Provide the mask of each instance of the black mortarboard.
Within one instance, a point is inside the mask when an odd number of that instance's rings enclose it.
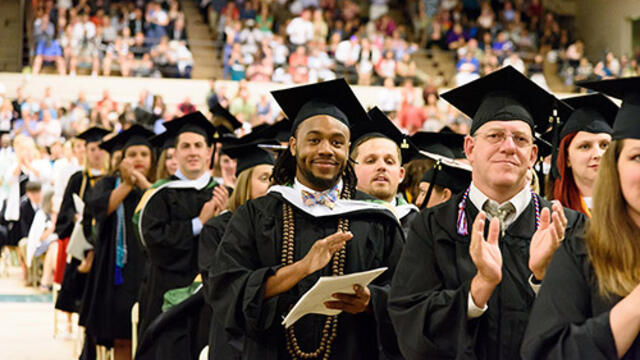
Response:
[[[307,85],[300,86],[271,92],[273,96],[288,118],[293,120],[292,129],[292,135],[294,135],[297,128],[304,120],[317,115],[327,115],[332,117],[350,127],[358,122],[364,121],[368,121],[366,112],[345,80],[343,78],[334,80]]]
[[[161,152],[167,149],[175,147],[175,139],[176,139],[175,135],[167,131],[165,131],[152,137],[149,140],[150,143]]]
[[[555,108],[562,119],[570,112],[571,108],[519,72],[510,65],[491,73],[481,78],[442,94],[440,96],[450,103],[472,119],[470,134],[473,135],[478,128],[487,122],[496,120],[501,121],[521,120],[529,124],[533,131],[546,132],[550,124],[549,120]]]
[[[429,157],[436,161],[433,167],[425,173],[421,181],[426,182],[430,184],[425,198],[422,205],[423,209],[429,201],[434,185],[442,186],[451,190],[453,194],[463,191],[468,187],[472,179],[471,167],[468,165],[450,158],[438,156],[431,156],[431,153]]]
[[[609,96],[622,100],[622,106],[617,112],[613,126],[613,140],[617,140],[629,138],[640,139],[640,122],[638,118],[640,115],[640,77],[632,77],[626,78],[577,83],[580,86],[591,90],[598,91]]]
[[[152,128],[157,117],[151,112],[139,107],[136,107],[133,111],[136,123],[141,125],[145,127],[146,128]]]
[[[251,142],[249,143],[245,143],[229,145],[224,145],[221,151],[228,156],[237,160],[236,169],[236,176],[243,172],[243,171],[258,165],[267,164],[274,165],[274,158],[269,152],[260,148],[256,142]]]
[[[411,141],[421,150],[440,155],[449,158],[455,158],[460,154],[464,154],[464,140],[465,136],[460,134],[444,132],[431,132],[419,131],[410,137]]]
[[[605,133],[612,134],[613,130],[612,127],[619,108],[615,103],[605,96],[601,94],[590,94],[586,95],[562,99],[566,103],[571,106],[574,110],[562,126],[560,134],[560,139],[573,132],[584,131],[592,133]]]
[[[288,119],[284,119],[273,124],[265,124],[258,127],[254,127],[252,132],[242,137],[243,141],[249,142],[260,139],[274,139],[280,142],[288,142],[291,132],[292,122]]]
[[[378,138],[385,138],[391,140],[400,148],[402,156],[402,165],[411,160],[417,154],[418,149],[408,138],[408,136],[401,132],[378,107],[373,107],[367,114],[371,120],[367,122],[360,122],[351,128],[352,150],[359,141],[365,137]]]
[[[152,147],[148,139],[155,134],[152,131],[148,130],[140,125],[131,125],[130,128],[122,132],[110,139],[100,144],[100,147],[110,153],[112,153],[118,150],[126,151],[128,147],[136,145],[145,145],[151,149]]]
[[[85,140],[86,143],[97,142],[101,142],[104,136],[110,133],[111,132],[107,130],[99,127],[92,127],[77,135],[76,137]]]
[[[208,144],[210,145],[214,136],[216,129],[210,121],[200,112],[197,111],[164,123],[166,128],[167,136],[172,136],[176,138],[181,134],[187,132],[195,133],[204,136]]]
[[[211,110],[213,117],[212,119],[213,123],[216,127],[223,126],[227,129],[232,132],[237,129],[242,127],[242,123],[226,109],[221,105],[218,102]]]

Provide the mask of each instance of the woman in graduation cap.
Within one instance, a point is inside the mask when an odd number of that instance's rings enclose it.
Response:
[[[555,165],[557,169],[552,171],[553,181],[553,198],[559,200],[563,206],[583,213],[589,216],[592,208],[592,193],[601,158],[611,141],[612,130],[611,126],[618,108],[611,100],[600,94],[591,94],[593,95],[579,96],[563,100],[575,109],[562,128],[560,135],[560,142]]]
[[[208,302],[213,296],[208,275],[212,269],[214,256],[228,223],[234,212],[248,200],[259,198],[267,193],[273,168],[274,160],[270,154],[253,143],[228,146],[223,147],[224,152],[237,161],[236,173],[237,181],[235,189],[230,197],[227,210],[205,224],[200,237],[199,245],[200,249],[198,262],[200,270],[203,275],[205,292],[205,298]],[[240,357],[242,349],[242,343],[237,341],[229,343],[226,339],[223,328],[212,316],[209,338],[209,359],[228,359]]]
[[[160,154],[158,160],[156,175],[156,179],[159,180],[168,178],[174,174],[178,168],[178,163],[175,157],[175,136],[172,136],[166,131],[155,136],[150,139],[150,143],[160,150]]]
[[[594,205],[591,220],[586,234],[568,237],[553,258],[543,285],[535,302],[527,329],[521,353],[525,359],[640,359],[640,318],[638,314],[640,307],[640,248],[639,244],[640,224],[640,123],[638,119],[640,111],[639,77],[580,84],[583,86],[623,100],[622,106],[616,115],[611,143],[602,158],[593,196]]]
[[[136,301],[146,263],[141,244],[134,235],[134,228],[131,219],[135,209],[145,189],[150,187],[155,174],[153,150],[147,138],[154,134],[137,124],[101,145],[108,151],[112,151],[114,147],[122,147],[122,159],[117,172],[104,178],[98,182],[87,196],[88,213],[97,221],[97,233],[94,262],[89,276],[83,312],[84,321],[88,335],[97,338],[97,344],[115,348],[115,359],[126,359],[131,357],[131,307]]]
[[[421,209],[433,207],[449,200],[452,196],[465,190],[469,185],[471,181],[471,171],[467,168],[466,164],[459,163],[452,159],[446,163],[438,162],[428,171],[424,175],[420,184],[420,192],[415,204]]]
[[[76,222],[81,215],[77,211],[73,197],[74,193],[86,202],[86,196],[90,190],[108,171],[105,152],[98,146],[102,139],[109,131],[94,126],[76,137],[85,141],[85,161],[84,168],[71,176],[65,189],[56,222],[55,231],[58,235],[58,259],[54,281],[61,284],[61,289],[57,297],[55,305],[56,309],[71,313],[79,311],[87,273],[78,272],[78,266],[82,263],[81,259],[72,258],[69,264],[65,264],[67,260],[66,249]]]

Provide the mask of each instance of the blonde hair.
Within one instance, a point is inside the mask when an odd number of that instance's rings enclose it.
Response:
[[[252,167],[243,171],[238,175],[236,185],[231,196],[228,201],[228,210],[231,212],[235,212],[237,208],[244,204],[246,201],[251,199],[251,179],[254,167]]]
[[[612,142],[602,157],[594,190],[592,216],[586,235],[586,247],[598,281],[598,287],[601,294],[605,296],[616,295],[624,297],[630,293],[640,282],[640,242],[638,242],[638,234],[640,230],[627,214],[627,204],[622,193],[617,164],[625,140],[617,140]]]
[[[156,178],[157,179],[164,179],[169,177],[170,175],[167,170],[165,163],[168,156],[168,149],[164,149],[161,153],[157,163]]]

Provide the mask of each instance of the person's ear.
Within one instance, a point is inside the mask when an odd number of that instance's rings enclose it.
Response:
[[[296,142],[297,142],[296,138],[292,136],[289,140],[289,150],[292,156],[296,157]]]
[[[400,168],[400,172],[399,183],[403,183],[402,182],[404,179],[406,171],[405,168],[401,166]]]
[[[472,136],[468,135],[467,135],[464,140],[464,149],[466,157],[471,163],[473,158],[473,153],[475,146],[475,140]]]
[[[449,200],[452,196],[452,191],[448,188],[444,188],[444,189],[442,193],[443,202],[445,202]]]

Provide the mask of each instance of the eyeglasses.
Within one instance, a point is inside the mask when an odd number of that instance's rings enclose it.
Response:
[[[523,148],[530,146],[533,142],[530,136],[523,133],[515,132],[517,133],[512,133],[502,130],[491,130],[485,133],[475,134],[480,136],[489,143],[493,145],[501,144],[509,137],[511,138],[516,147]]]

